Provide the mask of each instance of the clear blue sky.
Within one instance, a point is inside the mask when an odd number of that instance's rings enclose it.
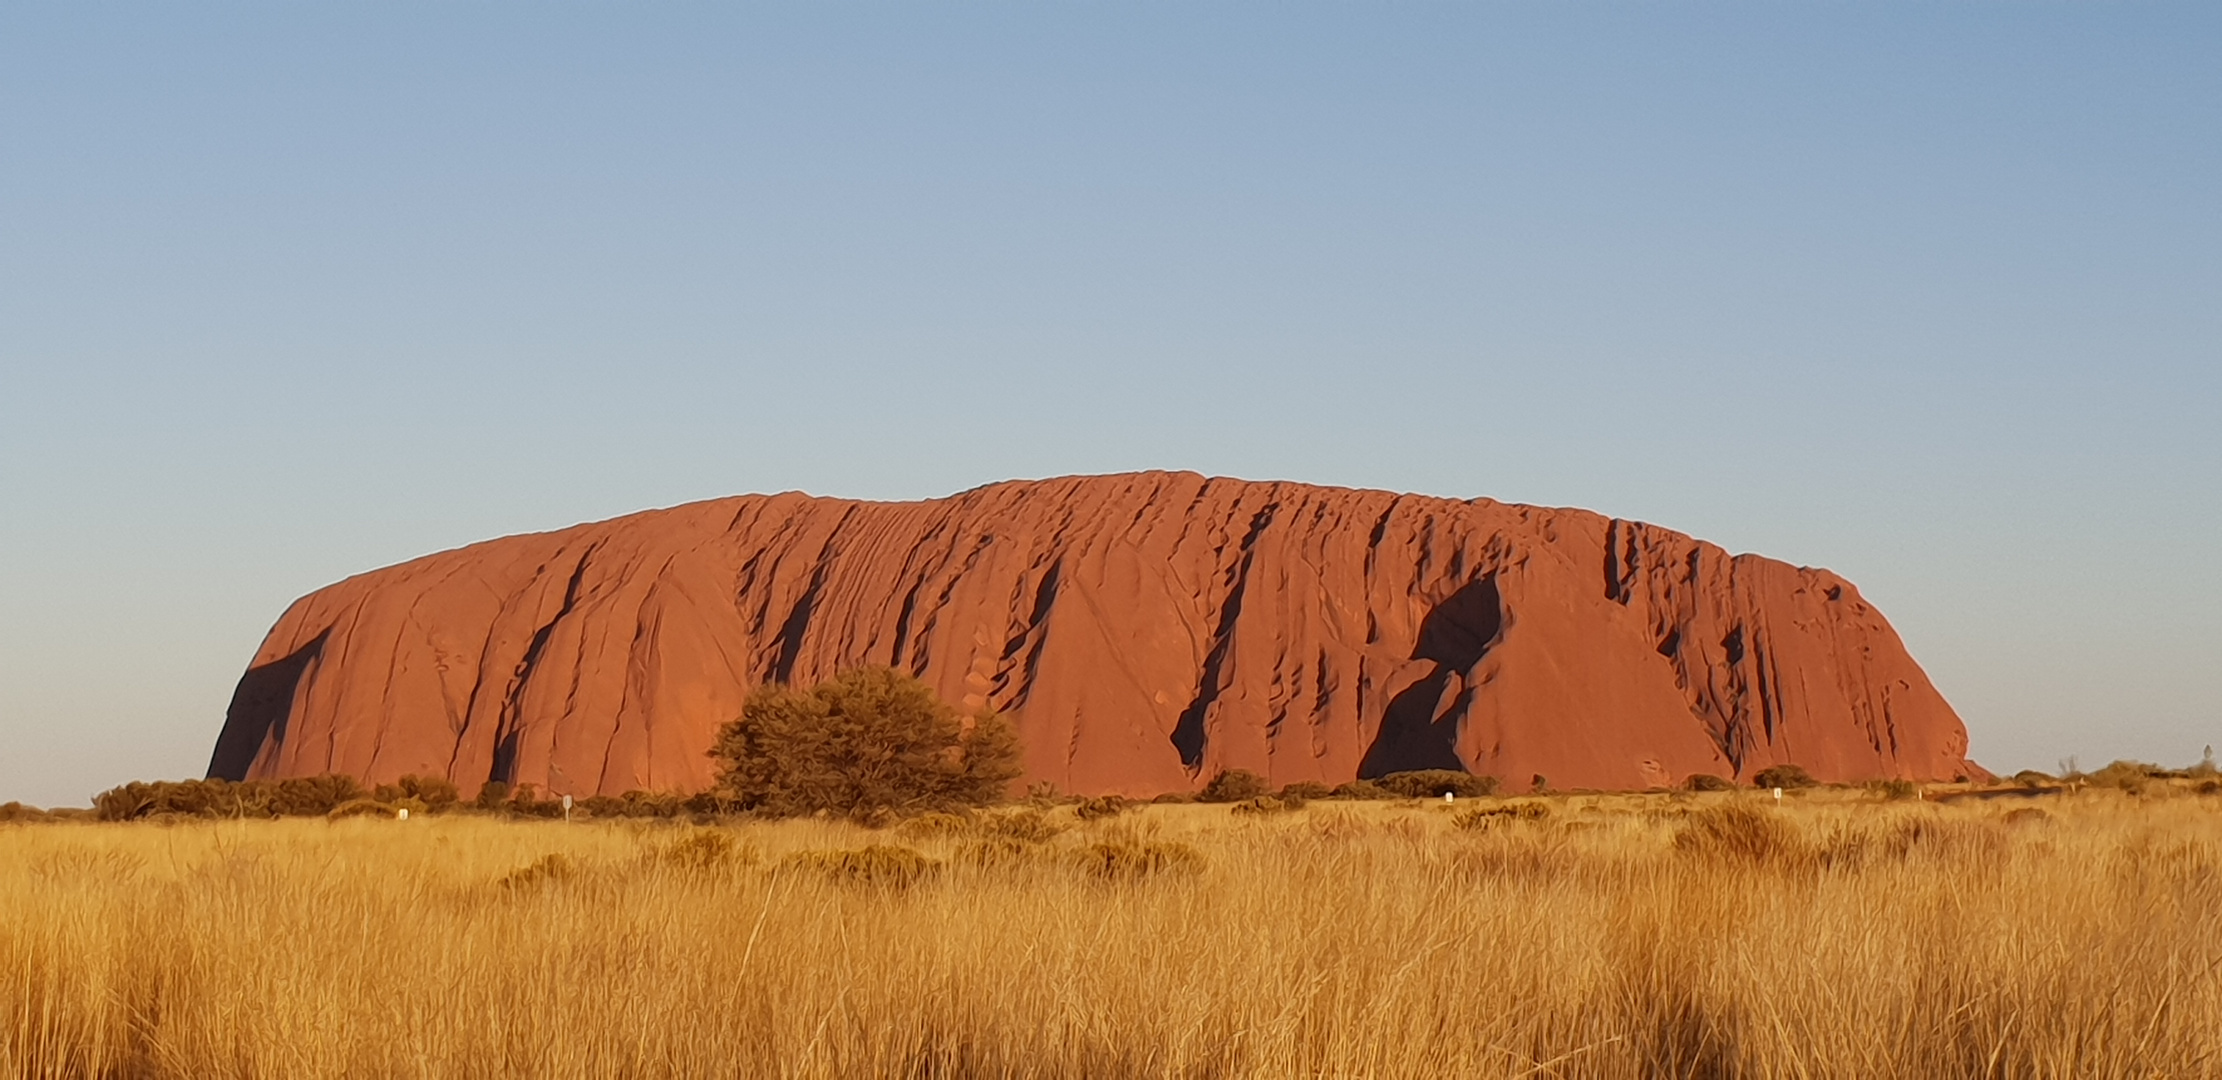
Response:
[[[479,539],[748,490],[912,499],[1008,478],[1154,467],[1589,507],[1847,575],[1883,608],[1971,727],[1977,759],[2003,769],[2128,757],[2190,762],[2222,732],[2222,6],[2206,4],[819,4],[778,6],[382,4],[0,5],[0,799],[73,804],[122,779],[197,775],[249,653],[290,599],[351,573]]]

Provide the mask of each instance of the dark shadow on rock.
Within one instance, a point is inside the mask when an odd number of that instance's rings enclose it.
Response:
[[[329,634],[328,629],[288,656],[248,670],[237,685],[207,771],[207,777],[238,781],[243,779],[269,736],[282,743],[285,726],[299,681],[309,663],[319,656]]]
[[[1438,716],[1435,710],[1450,679],[1471,669],[1495,642],[1503,624],[1502,598],[1493,574],[1462,587],[1430,610],[1423,620],[1411,659],[1431,661],[1436,665],[1429,674],[1393,698],[1386,707],[1379,730],[1360,765],[1358,776],[1369,779],[1400,772],[1435,769],[1469,771],[1454,749],[1457,730],[1471,700],[1470,686]]]

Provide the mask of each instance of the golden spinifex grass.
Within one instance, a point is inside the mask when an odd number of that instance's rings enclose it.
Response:
[[[597,1077],[720,1076],[1705,1077],[2222,1076],[2222,799],[2086,793],[2005,806],[1871,802],[1851,793],[1814,793],[1778,809],[1749,795],[1557,797],[1542,812],[1475,814],[1500,804],[1320,804],[1281,813],[1165,805],[1084,821],[1070,809],[923,820],[879,831],[814,820],[726,827],[527,823],[475,818],[5,827],[0,836],[0,1073],[60,1077]]]

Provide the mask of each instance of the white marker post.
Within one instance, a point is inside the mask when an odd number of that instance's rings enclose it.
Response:
[[[1783,796],[1783,789],[1779,787],[1773,788],[1773,799],[1779,804]]]
[[[561,803],[564,813],[564,818],[567,824],[571,821],[571,812],[573,804],[573,799],[571,795],[566,794],[561,797]]]

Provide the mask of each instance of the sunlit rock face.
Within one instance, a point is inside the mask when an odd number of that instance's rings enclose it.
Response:
[[[1725,550],[1668,530],[1583,511],[1155,472],[995,484],[939,500],[888,504],[788,494],[726,498],[472,545],[349,578],[296,601],[271,631],[240,684],[210,766],[211,776],[265,778],[343,772],[377,783],[408,774],[441,774],[470,790],[490,778],[578,795],[707,787],[712,736],[765,681],[812,682],[854,665],[889,664],[919,675],[954,703],[1006,712],[1024,737],[1027,777],[1079,794],[1191,791],[1223,768],[1326,783],[1426,767],[1499,776],[1508,787],[1635,789],[1675,784],[1694,772],[1746,777],[1772,763],[1798,763],[1823,780],[1974,776],[1964,727],[1880,614],[1836,574]]]

